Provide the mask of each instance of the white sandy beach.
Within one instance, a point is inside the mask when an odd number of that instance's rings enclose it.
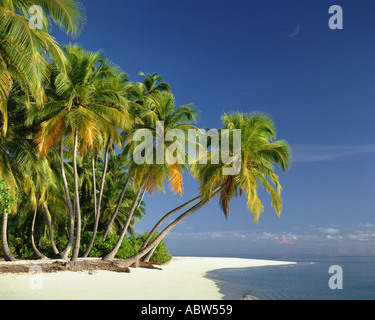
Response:
[[[171,262],[163,266],[161,270],[138,268],[131,268],[131,273],[121,273],[106,271],[95,271],[91,274],[87,272],[73,272],[67,271],[55,273],[42,273],[35,276],[28,274],[0,274],[0,299],[81,299],[164,300],[219,300],[223,297],[214,281],[204,277],[208,271],[225,268],[237,268],[269,266],[292,264],[292,262],[246,259],[230,258],[174,257]]]

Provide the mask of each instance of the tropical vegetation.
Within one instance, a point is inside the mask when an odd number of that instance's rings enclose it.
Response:
[[[80,257],[101,257],[105,260],[122,259],[124,265],[138,264],[141,259],[162,263],[171,259],[163,239],[170,230],[217,197],[226,218],[230,213],[230,203],[233,197],[246,195],[247,207],[257,223],[264,208],[258,194],[259,186],[269,193],[272,206],[279,216],[282,210],[281,185],[274,166],[287,171],[291,161],[291,150],[285,141],[276,139],[276,127],[270,116],[260,113],[233,113],[222,115],[222,127],[217,132],[221,136],[228,131],[230,156],[237,157],[241,165],[235,175],[224,175],[222,170],[231,166],[222,157],[217,161],[210,161],[222,145],[215,145],[211,138],[206,154],[202,155],[199,141],[192,144],[199,153],[194,161],[184,147],[189,141],[188,130],[193,129],[200,112],[191,104],[177,106],[170,85],[158,74],[141,74],[143,82],[132,82],[124,72],[101,52],[92,52],[72,43],[62,48],[50,34],[51,20],[73,37],[78,36],[83,27],[85,19],[83,6],[77,1],[71,0],[0,0],[0,214],[2,218],[1,246],[4,259],[9,262],[19,258],[55,258],[76,260]],[[146,212],[145,193],[151,194],[164,189],[168,183],[172,192],[180,198],[183,193],[183,178],[188,174],[198,181],[200,187],[195,197],[164,215],[151,231],[143,235],[135,234],[135,224],[141,221]],[[152,137],[151,160],[140,164],[134,157],[134,152],[143,142],[135,138],[141,129],[148,131]],[[29,7],[39,5],[43,10],[42,29],[29,27],[30,14]],[[166,157],[160,162],[156,155],[172,149],[183,150],[180,161],[171,161]],[[163,123],[163,135],[177,131],[182,133],[185,138],[168,140],[160,144],[159,123]],[[236,130],[241,132],[241,150],[235,155],[234,136]],[[164,221],[182,210],[186,210],[161,231],[157,231]],[[203,156],[209,161],[201,162]]]

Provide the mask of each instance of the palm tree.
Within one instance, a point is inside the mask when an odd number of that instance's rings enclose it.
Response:
[[[155,93],[169,93],[171,92],[169,84],[163,80],[162,76],[157,73],[151,74],[146,74],[140,71],[139,75],[144,77],[143,83],[139,83],[139,88],[141,92],[142,102],[144,98]]]
[[[54,242],[53,235],[52,224],[47,205],[49,201],[55,201],[56,199],[55,194],[59,192],[55,183],[56,178],[48,160],[44,158],[42,161],[38,161],[38,165],[37,170],[29,170],[27,173],[27,178],[31,181],[28,188],[23,188],[30,200],[30,205],[23,209],[28,217],[30,212],[33,212],[33,216],[31,224],[31,243],[36,257],[42,259],[47,257],[40,253],[35,244],[34,235],[35,224],[37,217],[37,213],[43,211],[47,222],[50,241],[55,254],[59,254]],[[18,212],[19,216],[20,212]]]
[[[276,130],[273,121],[267,115],[256,113],[250,114],[234,113],[222,116],[224,130],[229,130],[230,134],[235,130],[241,130],[241,150],[238,155],[241,159],[241,167],[237,175],[223,175],[223,169],[232,165],[222,161],[218,164],[209,163],[205,164],[194,163],[192,170],[193,174],[200,182],[200,189],[201,201],[186,211],[170,224],[148,245],[132,257],[125,260],[123,264],[128,266],[136,262],[143,256],[155,248],[168,232],[191,215],[212,201],[216,196],[220,195],[220,205],[226,218],[230,214],[229,203],[234,196],[245,194],[248,200],[247,207],[253,214],[255,224],[259,221],[260,214],[263,210],[263,206],[258,196],[257,190],[261,184],[271,196],[271,204],[279,216],[282,210],[281,187],[278,177],[274,171],[274,163],[283,171],[287,170],[291,161],[291,153],[288,145],[284,140],[273,141],[276,137]],[[233,151],[233,142],[231,146]],[[275,185],[276,189],[271,184]]]
[[[0,180],[0,214],[2,214],[2,229],[1,234],[2,244],[2,248],[5,261],[14,261],[15,259],[9,247],[8,241],[7,230],[8,215],[12,210],[15,205],[17,200],[12,196],[10,190],[6,188],[3,180]]]
[[[176,213],[182,210],[196,202],[197,202],[202,199],[201,198],[200,196],[197,196],[178,207],[170,211],[161,218],[155,225],[149,233],[144,241],[143,245],[141,246],[140,250],[144,249],[148,244],[157,230],[162,224],[164,222],[170,217]],[[157,244],[153,249],[149,251],[149,252],[143,261],[148,262],[150,259],[153,253],[157,247]]]
[[[146,127],[152,126],[153,120],[158,118],[147,117],[147,112],[151,111],[153,102],[152,96],[155,94],[172,93],[169,86],[158,73],[150,74],[145,74],[141,72],[138,74],[144,77],[143,82],[134,84],[128,87],[129,110],[133,117],[136,125],[135,130]],[[108,224],[103,237],[103,242],[104,242],[117,215],[129,184],[132,178],[132,174],[129,174],[121,193],[114,211]],[[123,161],[128,164],[132,160],[128,158],[129,148],[124,148],[122,155]],[[125,131],[121,134],[126,138],[133,133]]]
[[[7,136],[0,135],[0,179],[5,181],[8,189],[10,190],[10,195],[14,198],[24,191],[27,193],[34,188],[34,183],[30,175],[38,172],[40,165],[34,151],[34,146],[32,138],[31,138],[35,131],[34,128],[24,126],[25,120],[25,105],[26,95],[22,90],[20,85],[16,82],[11,91],[7,103],[7,107],[9,111],[9,122],[10,124]],[[11,261],[15,259],[11,253],[7,244],[7,225],[8,215],[12,212],[8,209],[3,215],[2,236],[5,259]],[[17,207],[12,207],[14,213]]]
[[[123,181],[126,176],[121,172],[109,171],[114,168],[110,168],[107,175],[107,179],[103,197],[102,214],[101,223],[104,227],[108,222],[111,217],[111,214],[117,205],[117,201],[121,192],[121,188]],[[119,209],[118,214],[111,228],[111,233],[117,234],[121,232],[123,226],[127,220],[129,211],[131,206],[134,201],[135,193],[132,187],[132,183],[127,190]],[[134,233],[135,220],[140,221],[145,213],[145,205],[143,201],[139,200],[134,213],[133,218],[129,225],[128,231],[130,234]]]
[[[45,101],[45,97],[43,88],[48,81],[48,66],[45,53],[46,51],[63,73],[65,70],[66,58],[55,39],[48,34],[51,28],[49,17],[62,29],[72,36],[77,36],[82,29],[85,20],[83,7],[78,1],[70,0],[0,0],[0,112],[3,118],[2,129],[3,134],[6,134],[8,125],[7,100],[14,82],[16,79],[27,94],[30,90],[32,96],[40,107]],[[29,21],[30,17],[29,9],[35,5],[40,7],[43,11],[42,17],[42,29],[34,28],[30,27]]]
[[[45,114],[44,120],[41,124],[41,129],[36,140],[38,144],[38,151],[41,157],[45,157],[53,146],[60,140],[61,164],[61,169],[72,229],[74,229],[74,212],[64,171],[64,163],[63,150],[66,143],[72,147],[74,180],[74,202],[77,219],[76,241],[74,246],[72,258],[73,261],[77,259],[79,250],[81,229],[81,217],[77,163],[78,150],[81,157],[95,147],[99,136],[103,135],[110,136],[116,142],[121,141],[121,137],[117,130],[127,127],[129,121],[126,110],[125,101],[119,93],[108,86],[108,79],[118,74],[118,68],[103,58],[100,52],[87,52],[78,46],[70,45],[65,48],[68,60],[70,64],[67,74],[59,72],[55,65],[51,65],[51,82],[46,91],[49,95],[49,101],[41,112]],[[74,235],[71,230],[68,246],[64,252],[66,258],[71,248]]]
[[[111,130],[105,134],[108,135],[107,142],[105,146],[104,159],[104,164],[98,198],[96,203],[96,190],[93,190],[94,196],[94,206],[95,220],[92,237],[83,257],[87,257],[94,243],[97,232],[101,214],[101,206],[105,183],[105,179],[107,171],[108,165],[109,151],[115,149],[115,142],[121,146],[121,140],[114,140]],[[122,73],[118,75],[114,74],[110,77],[106,78],[105,86],[102,88],[98,88],[99,93],[102,89],[103,93],[116,95],[118,107],[128,105],[128,102],[126,98],[128,92],[132,87],[126,75]],[[132,119],[126,110],[125,114],[127,122],[118,126],[121,129],[129,131],[132,126]],[[104,99],[103,104],[109,103],[108,107],[113,107],[116,102],[113,98],[107,101]],[[93,167],[93,187],[96,188],[94,169]],[[115,118],[111,120],[115,128],[118,123]]]
[[[186,105],[176,108],[174,102],[174,98],[172,94],[168,93],[155,92],[151,96],[146,98],[139,106],[135,116],[143,122],[134,128],[138,129],[146,128],[153,134],[153,145],[150,147],[155,150],[152,165],[145,164],[138,164],[132,157],[129,167],[129,173],[133,176],[137,191],[136,197],[132,205],[126,222],[124,226],[119,239],[112,251],[103,258],[105,260],[112,260],[117,253],[126,234],[130,222],[142,192],[147,190],[149,194],[157,190],[163,190],[163,185],[165,180],[169,175],[171,190],[176,194],[181,195],[183,191],[182,170],[187,167],[184,163],[171,163],[165,158],[162,163],[157,163],[156,158],[157,149],[162,148],[163,154],[174,141],[170,141],[165,143],[160,144],[158,122],[163,122],[163,133],[167,136],[169,131],[174,130],[179,130],[186,133],[188,129],[195,128],[188,123],[196,120],[197,111],[193,109],[191,105]],[[136,129],[132,135],[128,136],[129,143],[125,149],[126,153],[132,154],[139,144],[134,138],[137,133]],[[184,161],[187,158],[187,154],[183,154]]]

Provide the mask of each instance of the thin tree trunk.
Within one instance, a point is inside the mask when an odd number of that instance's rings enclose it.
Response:
[[[72,203],[70,196],[69,188],[65,172],[64,161],[63,149],[64,145],[64,140],[62,137],[60,143],[60,148],[61,172],[64,188],[67,206],[70,220],[70,229],[68,242],[66,248],[56,256],[56,258],[65,259],[67,259],[72,248],[74,240],[74,232],[75,216]]]
[[[43,205],[46,218],[49,231],[49,237],[52,248],[55,255],[57,255],[59,252],[56,246],[54,241],[52,225],[50,216],[48,208],[46,204]]]
[[[14,261],[16,260],[11,251],[8,244],[7,237],[7,229],[8,213],[4,212],[3,214],[2,225],[2,244],[3,254],[5,261]]]
[[[94,208],[94,212],[95,218],[97,215],[97,198],[96,191],[97,193],[96,186],[96,182],[95,165],[95,158],[93,155],[92,160],[92,170],[93,188],[93,192]]]
[[[140,207],[145,195],[147,190],[145,189],[144,189],[141,197],[135,210],[136,211],[137,211],[139,207]]]
[[[97,210],[97,203],[96,188],[96,184],[95,165],[95,159],[93,155],[92,160],[92,172],[93,186],[93,190],[94,208],[95,223],[96,225],[97,215],[98,215]],[[88,246],[83,256],[84,258],[88,256],[90,252],[95,239],[95,238],[96,237],[92,237]],[[95,226],[94,225],[94,230],[95,230]],[[94,232],[93,231],[93,236],[94,236]],[[96,236],[96,232],[95,232],[95,236]]]
[[[79,196],[79,185],[78,180],[77,163],[77,159],[78,137],[78,133],[77,130],[74,134],[73,162],[74,178],[74,191],[75,195],[76,211],[77,219],[76,238],[73,250],[71,261],[77,261],[79,253],[80,244],[81,236],[81,214]]]
[[[40,252],[37,248],[35,244],[34,234],[34,230],[36,218],[37,212],[37,206],[34,211],[33,219],[31,227],[31,242],[32,246],[35,256],[39,259],[47,259],[47,257]]]
[[[126,192],[126,190],[130,181],[130,174],[129,174],[124,186],[122,192],[120,196],[115,210],[111,217],[111,218],[108,224],[103,237],[103,242],[105,241],[108,234],[110,230],[110,228],[116,217],[120,208],[124,197]]]
[[[153,235],[156,231],[159,226],[169,217],[175,213],[183,209],[201,199],[201,197],[199,196],[195,198],[176,208],[165,215],[155,226],[151,231],[144,243],[140,249],[141,250],[146,247],[146,246]],[[162,238],[154,247],[154,248],[147,253],[143,259],[144,262],[149,262],[151,258],[157,247],[162,240]]]
[[[111,142],[111,137],[109,137],[107,143],[105,147],[104,166],[102,176],[101,184],[99,193],[99,197],[97,207],[97,214],[99,218],[100,214],[100,213],[102,198],[104,190],[105,181],[105,177],[107,172],[108,164],[108,158],[109,150]]]
[[[142,190],[145,186],[147,179],[146,180],[142,185],[138,191],[136,196],[129,211],[128,217],[123,228],[119,239],[112,251],[104,257],[103,256],[103,260],[113,260],[117,253],[122,243],[127,231],[129,225],[132,219],[140,197],[141,196]]]
[[[94,202],[95,210],[94,208],[95,216],[95,220],[94,224],[93,233],[88,246],[83,256],[85,258],[88,256],[91,250],[95,240],[99,223],[100,219],[101,207],[101,203],[104,190],[105,178],[107,172],[108,164],[108,158],[109,148],[111,140],[109,137],[106,147],[104,162],[104,166],[102,176],[101,184],[99,194],[99,199],[97,205],[96,202],[96,195],[94,197]],[[93,179],[95,179],[94,160],[92,163]],[[95,183],[97,182],[93,182],[94,184],[94,192],[96,193],[96,188]]]
[[[209,203],[213,199],[221,192],[222,188],[220,188],[213,193],[209,199],[200,201],[200,202],[191,208],[186,211],[170,224],[148,245],[133,256],[128,258],[121,262],[121,266],[126,266],[128,267],[134,264],[137,266],[140,259],[151,250],[159,244],[168,233],[170,231],[176,226],[197,211]]]
[[[162,239],[154,246],[155,247],[151,250],[144,256],[143,261],[145,262],[149,262],[151,258],[157,247],[162,240]]]
[[[145,240],[143,244],[140,249],[141,250],[145,248],[158,228],[162,225],[162,223],[166,220],[171,216],[181,210],[185,208],[199,200],[201,197],[199,196],[195,198],[172,210],[162,217],[153,228],[148,235]]]

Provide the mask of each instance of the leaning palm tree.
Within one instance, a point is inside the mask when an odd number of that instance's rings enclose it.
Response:
[[[0,0],[0,112],[2,115],[3,121],[1,129],[3,134],[6,134],[8,125],[7,100],[14,82],[18,80],[24,91],[28,94],[30,90],[32,96],[39,106],[42,106],[45,101],[45,96],[43,88],[48,81],[48,64],[46,58],[46,51],[63,73],[65,70],[66,58],[55,39],[49,34],[51,27],[50,18],[62,29],[72,36],[77,36],[82,29],[85,20],[83,7],[78,1],[70,0]],[[28,21],[32,21],[29,10],[37,7],[43,11],[38,16],[41,28],[34,28]]]
[[[133,154],[140,144],[135,137],[142,129],[147,129],[153,138],[148,147],[152,150],[151,159],[145,159],[145,163],[139,163],[136,158],[131,156],[129,168],[129,174],[133,177],[137,192],[137,194],[129,212],[128,218],[124,226],[119,239],[112,251],[103,258],[105,260],[112,260],[116,255],[125,236],[134,212],[140,199],[142,193],[146,190],[150,194],[158,190],[163,190],[164,181],[169,177],[171,189],[175,194],[181,195],[183,191],[182,170],[187,168],[185,162],[188,153],[184,152],[179,162],[174,162],[164,156],[161,162],[158,158],[157,153],[165,154],[169,147],[176,143],[172,138],[171,141],[160,141],[160,134],[167,136],[169,132],[178,131],[187,134],[187,130],[195,128],[189,123],[196,120],[197,112],[191,105],[186,105],[175,108],[173,95],[169,93],[156,92],[142,102],[146,102],[139,106],[136,117],[143,123],[136,126],[134,132],[128,136],[129,143],[124,150],[128,154]],[[163,128],[159,128],[159,123],[163,123]],[[151,165],[146,164],[151,160]]]
[[[68,72],[63,74],[53,64],[51,70],[51,82],[46,91],[49,95],[49,100],[44,109],[35,112],[34,117],[40,113],[45,114],[36,141],[38,145],[38,152],[41,157],[46,157],[51,148],[60,140],[61,168],[66,198],[70,219],[71,230],[67,247],[63,252],[62,257],[66,258],[71,249],[74,236],[74,211],[64,170],[64,158],[63,151],[66,146],[71,147],[73,158],[74,184],[74,202],[77,221],[76,239],[71,260],[77,260],[79,251],[81,228],[81,217],[77,163],[78,151],[82,158],[90,149],[95,148],[98,137],[102,135],[109,136],[116,142],[121,141],[121,136],[117,130],[126,127],[129,121],[126,109],[125,101],[116,91],[108,87],[108,79],[116,75],[119,70],[99,53],[87,52],[75,45],[69,45],[65,49],[69,63]]]
[[[245,194],[248,200],[247,207],[253,214],[255,224],[259,221],[260,214],[263,210],[263,206],[258,196],[258,187],[262,185],[271,196],[271,204],[279,216],[282,209],[281,186],[274,167],[275,163],[283,171],[287,170],[291,161],[291,152],[287,143],[282,140],[275,141],[276,131],[274,123],[267,115],[257,113],[249,114],[235,113],[223,116],[223,130],[229,130],[229,137],[233,134],[234,130],[241,130],[241,147],[236,154],[231,156],[241,158],[241,168],[233,175],[223,175],[223,169],[229,169],[233,164],[227,163],[221,160],[218,164],[199,164],[199,160],[192,168],[193,175],[199,180],[201,201],[186,211],[170,224],[149,244],[132,257],[125,260],[122,264],[130,266],[158,245],[168,232],[191,215],[206,205],[216,197],[220,195],[220,205],[226,218],[230,214],[229,205],[234,196]],[[233,139],[229,144],[233,151]],[[209,160],[213,151],[208,154]]]
[[[107,224],[110,218],[113,211],[117,204],[117,201],[121,192],[121,187],[123,183],[123,176],[121,175],[117,177],[109,173],[107,176],[106,187],[104,191],[103,199],[101,223],[103,226]],[[120,206],[118,214],[111,228],[111,233],[116,234],[120,233],[127,219],[130,208],[133,202],[135,197],[135,193],[130,184],[124,197],[123,201]],[[140,199],[137,205],[134,213],[133,218],[129,225],[128,232],[132,234],[134,231],[135,221],[140,221],[145,213],[145,203]]]

